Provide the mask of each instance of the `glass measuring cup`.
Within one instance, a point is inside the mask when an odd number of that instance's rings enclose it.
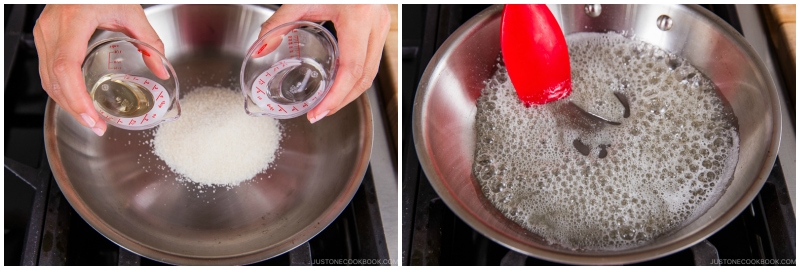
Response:
[[[116,127],[129,130],[142,130],[151,128],[163,123],[177,119],[180,115],[180,106],[178,102],[179,88],[178,80],[171,65],[161,53],[151,46],[141,41],[129,38],[122,37],[102,40],[91,46],[83,62],[82,70],[86,86],[95,108],[107,123]]]
[[[278,119],[293,118],[304,114],[317,105],[324,97],[332,85],[338,66],[338,44],[330,32],[316,23],[305,21],[285,23],[271,30],[257,40],[250,48],[243,62],[240,76],[242,92],[245,98],[245,111],[252,116],[268,116]]]

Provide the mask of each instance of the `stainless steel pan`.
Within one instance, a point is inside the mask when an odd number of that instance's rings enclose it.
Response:
[[[281,144],[282,152],[267,172],[256,176],[259,180],[246,182],[234,188],[197,188],[190,184],[178,182],[163,162],[153,155],[145,142],[153,137],[149,131],[138,132],[109,128],[104,137],[96,136],[73,119],[51,100],[46,104],[45,131],[47,157],[58,185],[72,206],[91,226],[110,240],[135,253],[159,261],[176,264],[246,264],[274,257],[295,248],[313,237],[331,223],[347,205],[360,185],[369,159],[372,145],[372,119],[368,100],[363,96],[339,112],[313,125],[303,117],[280,121],[285,129],[285,138]],[[250,44],[256,40],[261,25],[275,10],[251,6],[182,5],[178,6],[155,6],[145,10],[149,20],[165,44],[167,56],[178,73],[182,95],[199,86],[224,86],[239,92],[238,80],[241,61]],[[103,32],[93,36],[93,41],[118,34]]]
[[[585,9],[584,5],[550,6],[565,33],[584,32],[623,32],[686,58],[714,81],[737,115],[740,137],[740,154],[732,182],[717,203],[704,214],[686,226],[649,244],[633,249],[609,252],[574,251],[547,244],[543,238],[528,231],[506,218],[486,200],[471,172],[475,144],[474,121],[476,100],[484,86],[482,82],[496,72],[496,60],[500,52],[499,35],[502,6],[492,6],[464,24],[446,40],[433,57],[422,77],[414,103],[413,133],[420,162],[433,187],[446,204],[465,222],[488,237],[518,252],[553,261],[580,264],[622,264],[642,261],[667,255],[696,244],[723,227],[739,214],[751,201],[761,188],[773,165],[780,138],[780,113],[776,91],[763,64],[754,51],[736,31],[714,15],[697,6],[659,5],[602,5],[601,9]],[[586,11],[601,11],[598,17]]]

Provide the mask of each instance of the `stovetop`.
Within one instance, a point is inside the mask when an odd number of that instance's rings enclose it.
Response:
[[[44,5],[5,5],[5,94],[4,109],[5,117],[4,134],[5,156],[4,187],[5,265],[163,265],[163,263],[139,256],[111,242],[88,225],[67,202],[54,180],[45,156],[43,127],[45,106],[48,97],[42,88],[38,72],[38,60],[31,32],[36,19],[43,9]],[[291,251],[271,259],[259,262],[253,265],[304,265],[349,264],[388,265],[391,257],[387,247],[387,238],[397,237],[386,233],[393,226],[383,224],[379,202],[385,199],[377,196],[376,186],[385,186],[386,176],[394,174],[391,163],[372,160],[359,189],[350,203],[330,225],[315,237]],[[382,115],[385,110],[378,101],[376,85],[367,91],[372,105],[376,127],[382,127]],[[375,130],[373,155],[389,155],[386,131]]]
[[[554,265],[558,264],[517,253],[489,239],[473,229],[454,214],[434,191],[421,168],[414,145],[411,122],[416,91],[420,79],[431,57],[452,32],[473,16],[488,7],[488,5],[403,5],[403,112],[403,142],[401,151],[404,165],[402,199],[403,206],[402,227],[402,261],[404,265]],[[794,265],[795,251],[794,174],[794,151],[792,142],[788,162],[782,165],[780,155],[762,189],[747,209],[725,227],[697,245],[671,255],[637,264],[642,265],[708,265],[715,261],[724,264],[765,264]],[[727,22],[742,34],[743,27],[751,27],[752,22],[741,20],[736,5],[703,5],[708,9]],[[794,118],[788,119],[784,111],[784,129],[791,129],[791,140],[794,141]],[[783,110],[791,109],[790,114],[794,115],[794,102],[784,100]]]

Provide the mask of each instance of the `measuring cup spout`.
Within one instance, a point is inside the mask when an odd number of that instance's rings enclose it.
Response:
[[[277,49],[281,44],[284,37],[290,33],[294,28],[284,26],[292,24],[291,22],[286,24],[280,25],[272,29],[270,29],[261,36],[259,38],[260,42],[257,42],[253,47],[259,48],[253,52],[252,57],[257,58],[262,57],[269,54]]]

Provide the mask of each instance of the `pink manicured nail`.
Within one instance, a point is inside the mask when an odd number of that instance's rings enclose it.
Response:
[[[257,51],[257,54],[259,54],[265,49],[268,44],[266,43],[264,43],[261,48]]]
[[[87,115],[87,114],[84,113],[80,115],[82,118],[87,124],[90,128],[94,127],[96,123],[92,118]]]
[[[312,118],[310,121],[312,124],[317,122],[326,116],[330,111],[331,110],[326,110]]]
[[[92,128],[92,131],[99,136],[102,136],[103,135],[105,131],[99,128]]]

